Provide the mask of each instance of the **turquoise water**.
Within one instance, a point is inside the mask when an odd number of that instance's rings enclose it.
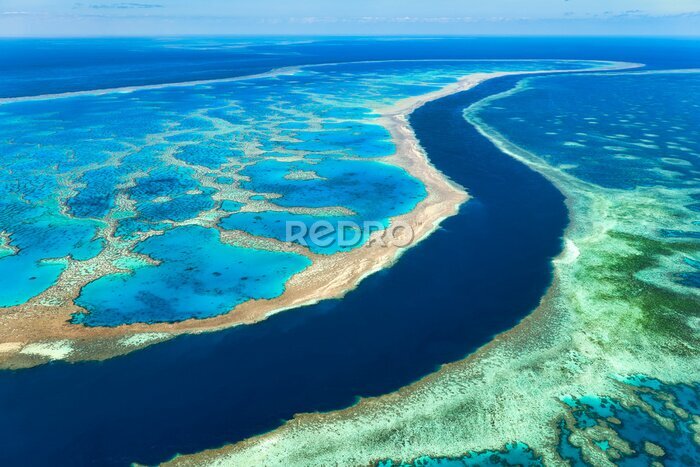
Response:
[[[13,281],[2,281],[0,288],[0,303],[5,306],[17,305],[25,302],[50,287],[59,277],[65,269],[65,261],[56,261],[62,258],[70,257],[77,260],[87,260],[100,252],[102,241],[94,239],[96,231],[95,223],[77,220],[72,222],[56,214],[40,208],[33,209],[22,206],[13,206],[8,204],[0,205],[0,217],[12,216],[16,223],[11,231],[9,246],[14,249],[0,258],[0,276],[7,278],[12,277]]]
[[[379,162],[361,162],[341,159],[337,160],[325,159],[317,162],[282,162],[271,160],[266,160],[241,170],[241,174],[250,178],[250,182],[244,181],[240,186],[251,191],[280,194],[281,198],[274,200],[275,204],[285,207],[299,206],[320,208],[327,207],[345,207],[363,218],[377,220],[386,219],[388,212],[392,216],[409,212],[427,194],[421,183],[409,175],[401,168]],[[305,171],[314,172],[317,177],[309,180],[296,180],[285,177],[295,171]]]
[[[251,181],[240,184],[243,188],[258,192],[274,193],[283,196],[273,201],[277,206],[292,208],[300,206],[318,208],[345,208],[351,214],[327,216],[297,214],[285,211],[270,211],[237,213],[223,219],[220,224],[224,229],[241,230],[260,236],[273,238],[283,241],[287,238],[286,221],[301,222],[310,230],[316,222],[329,222],[336,230],[340,230],[337,222],[351,222],[361,227],[368,221],[384,227],[389,225],[387,213],[393,216],[409,212],[427,195],[421,183],[398,167],[377,162],[367,162],[358,167],[356,161],[339,159],[314,162],[281,162],[273,160],[262,161],[241,171]],[[335,236],[330,244],[322,246],[305,235],[305,243],[313,253],[331,254],[352,249],[365,243],[369,235],[368,230],[361,228],[358,241],[348,245],[339,244],[340,237]],[[304,180],[290,179],[286,176],[296,171],[313,172],[315,178]],[[347,239],[352,239],[349,232]]]
[[[310,266],[310,261],[303,256],[238,247],[222,243],[216,230],[195,226],[175,228],[160,236],[151,237],[138,245],[135,252],[147,255],[162,264],[142,266],[131,273],[107,275],[87,285],[75,302],[87,309],[90,313],[75,315],[73,322],[96,326],[107,326],[124,323],[173,321],[173,317],[184,316],[198,318],[213,316],[227,312],[234,306],[251,299],[269,299],[280,295],[283,291],[283,284],[294,274]]]
[[[402,169],[385,161],[396,151],[388,131],[377,121],[379,109],[405,98],[435,90],[471,72],[590,67],[591,62],[531,61],[429,61],[317,66],[267,76],[197,85],[4,103],[0,106],[1,161],[8,170],[0,173],[0,233],[9,240],[0,257],[0,273],[13,273],[17,280],[0,285],[0,307],[20,305],[42,294],[59,281],[68,261],[114,261],[101,256],[111,245],[125,257],[135,254],[150,256],[154,265],[135,268],[130,260],[122,263],[125,273],[105,275],[83,288],[76,303],[85,309],[72,322],[92,326],[114,326],[125,323],[177,321],[218,315],[249,299],[279,296],[290,276],[310,265],[304,255],[281,253],[266,238],[285,240],[284,222],[298,219],[311,226],[315,220],[369,222],[386,227],[391,218],[411,211],[426,195],[425,186]],[[218,227],[260,236],[260,251],[223,243],[207,233]],[[332,254],[361,246],[367,239],[366,233],[353,245],[307,245],[311,253]],[[233,269],[223,274],[225,264],[209,264],[209,256],[198,251],[200,240],[222,255]],[[252,279],[243,284],[239,268],[249,269]],[[180,285],[169,292],[179,274],[185,278]],[[164,244],[183,258],[163,251]],[[182,226],[192,223],[204,226],[200,229]]]
[[[461,457],[452,458],[423,456],[409,463],[397,463],[390,461],[385,461],[378,463],[378,467],[465,467],[471,466],[475,467],[492,465],[534,467],[539,467],[543,466],[541,459],[530,449],[523,443],[510,443],[501,451],[489,450],[481,452],[473,452]]]
[[[693,417],[700,416],[700,387],[696,385],[668,385],[654,379],[638,375],[621,379],[621,383],[629,386],[645,403],[649,404],[651,412],[640,406],[626,406],[615,400],[594,395],[589,395],[577,398],[567,396],[562,400],[570,409],[578,429],[596,427],[613,417],[620,422],[611,426],[618,436],[629,444],[633,452],[622,456],[615,464],[623,466],[649,465],[655,460],[660,460],[667,465],[697,465],[700,461],[700,448],[694,440]],[[574,465],[589,465],[583,461],[581,450],[571,445],[569,438],[571,431],[563,420],[560,425],[560,454]],[[645,452],[644,442],[651,442],[662,448],[666,454],[660,459],[654,457]],[[664,399],[670,400],[685,413],[682,415],[670,409]],[[670,429],[661,425],[655,416],[660,416],[670,422]],[[608,441],[600,441],[596,444],[604,450],[611,449]]]
[[[241,230],[257,236],[271,238],[283,241],[291,240],[298,244],[306,246],[314,253],[330,255],[343,251],[349,251],[366,242],[371,231],[363,228],[363,221],[355,216],[316,216],[292,213],[284,211],[265,211],[261,212],[243,212],[234,214],[224,219],[221,224],[224,229],[231,230]],[[335,232],[343,232],[338,235],[329,235],[313,240],[314,229],[327,228]],[[379,223],[378,228],[386,227],[386,223]],[[287,226],[288,221],[299,225]],[[296,241],[296,234],[301,238]]]

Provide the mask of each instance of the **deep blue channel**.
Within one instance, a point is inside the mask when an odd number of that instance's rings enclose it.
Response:
[[[474,198],[427,240],[407,252],[395,266],[369,278],[344,298],[279,314],[259,324],[208,334],[182,337],[109,361],[73,364],[55,363],[28,370],[0,373],[0,465],[125,465],[133,461],[151,464],[170,458],[177,453],[189,453],[230,443],[272,429],[296,413],[337,409],[351,405],[360,396],[375,396],[393,391],[478,348],[498,333],[508,329],[536,307],[551,279],[551,260],[559,251],[567,217],[563,196],[540,175],[501,153],[462,118],[462,109],[481,98],[511,87],[515,80],[510,78],[485,83],[477,88],[427,104],[412,115],[411,124],[436,167],[467,188]]]

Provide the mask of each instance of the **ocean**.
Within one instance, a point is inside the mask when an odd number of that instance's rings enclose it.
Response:
[[[490,96],[510,91],[522,78],[508,76],[424,105],[409,120],[432,163],[473,197],[435,233],[403,255],[395,265],[369,277],[345,297],[277,314],[258,324],[210,333],[183,336],[124,356],[100,362],[52,363],[31,369],[0,372],[1,462],[7,465],[45,465],[61,458],[69,465],[123,465],[133,462],[153,464],[181,454],[221,446],[270,430],[297,413],[340,409],[354,404],[358,398],[387,394],[436,370],[440,365],[461,359],[517,323],[535,308],[552,280],[552,259],[559,254],[569,218],[563,195],[546,177],[503,153],[463,117],[464,109]],[[222,78],[259,73],[283,66],[368,60],[471,59],[537,58],[541,59],[616,60],[645,63],[651,70],[698,67],[698,42],[677,39],[537,38],[345,38],[277,38],[271,39],[195,38],[187,39],[1,40],[4,56],[0,96],[16,97]],[[605,159],[602,171],[580,162],[574,173],[603,186],[612,166],[629,173],[629,163],[647,174],[638,159]],[[541,118],[530,120],[542,124],[526,132],[521,125],[497,127],[503,120],[495,109],[493,126],[508,137],[514,127],[522,131],[512,137],[532,151],[540,150],[538,133],[547,127]],[[81,224],[60,237],[81,246],[88,257],[94,241]],[[526,91],[509,98],[526,100],[501,112],[526,121],[531,114],[509,114],[529,111]],[[534,83],[552,81],[584,86],[584,77],[529,78]],[[107,302],[112,285],[81,299],[95,303]],[[634,79],[628,74],[620,78],[593,77],[606,90],[605,80]],[[173,252],[166,240],[163,246],[152,240],[149,248]],[[682,172],[678,153],[665,163]],[[112,325],[130,321],[128,316],[115,323],[98,319],[93,325]],[[590,148],[594,142],[579,141],[567,134],[565,139]],[[667,74],[647,86],[666,86]],[[551,163],[569,164],[554,152]],[[46,100],[41,102],[42,112],[53,112]],[[695,281],[691,272],[679,281]],[[668,182],[681,184],[682,174]],[[103,110],[109,115],[108,99]],[[176,185],[189,190],[186,182]],[[385,210],[397,209],[392,202]]]

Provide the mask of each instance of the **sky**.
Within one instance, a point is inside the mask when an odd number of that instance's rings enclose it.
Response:
[[[296,0],[137,0],[129,2],[102,0],[0,0],[0,36],[36,36],[40,37],[91,36],[234,35],[266,34],[289,35],[638,35],[700,36],[700,0]]]

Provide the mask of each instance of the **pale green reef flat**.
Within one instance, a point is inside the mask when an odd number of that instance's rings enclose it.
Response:
[[[275,431],[231,446],[173,460],[181,465],[469,465],[488,460],[519,463],[554,465],[694,465],[700,441],[700,408],[696,402],[700,377],[700,296],[696,281],[700,251],[698,225],[698,112],[700,73],[621,73],[587,77],[535,78],[509,92],[488,98],[466,110],[465,117],[503,151],[543,174],[566,195],[571,218],[561,255],[555,260],[555,281],[537,310],[517,326],[466,359],[445,366],[439,371],[393,394],[361,401],[350,409],[324,414],[302,414]],[[512,99],[536,98],[549,88],[555,97],[569,97],[570,107],[513,110]],[[552,146],[541,153],[533,142],[546,131],[552,136]],[[521,133],[510,131],[504,121],[521,125]],[[558,153],[577,157],[577,163],[562,160]],[[619,169],[616,181],[605,177]],[[526,125],[528,110],[536,113]],[[606,92],[616,95],[605,104]],[[572,122],[590,129],[581,132]],[[637,420],[649,420],[648,428]],[[671,452],[659,440],[670,443]]]

